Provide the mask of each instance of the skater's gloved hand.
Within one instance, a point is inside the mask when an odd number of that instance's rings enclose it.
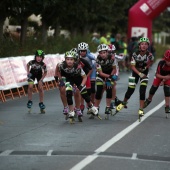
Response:
[[[112,88],[111,79],[108,78],[105,83],[106,85],[107,90],[108,88]]]
[[[141,72],[143,72],[148,68],[145,67],[143,68],[139,68],[140,73]]]
[[[140,72],[138,75],[141,77],[139,78],[145,78],[146,76],[146,75]]]
[[[65,86],[65,82],[61,79],[59,81],[59,85],[60,87],[64,87]]]
[[[85,85],[80,85],[78,88],[81,93],[86,87]]]
[[[54,76],[55,81],[58,82],[59,80],[58,76]]]
[[[30,73],[27,75],[28,79],[30,79],[32,75],[32,73]]]
[[[116,75],[110,75],[110,77],[113,81],[117,81],[118,80],[118,76]]]

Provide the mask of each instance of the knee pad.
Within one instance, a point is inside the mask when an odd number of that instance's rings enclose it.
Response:
[[[73,96],[73,91],[71,90],[66,90],[66,94],[67,100],[68,105],[73,105],[72,94]]]
[[[158,87],[152,85],[150,90],[149,93],[149,94],[154,95],[158,88]]]
[[[103,85],[102,86],[104,85],[103,79],[99,77],[96,77],[96,85],[101,85],[99,86]]]
[[[147,86],[148,82],[148,78],[143,78],[145,79],[141,79],[140,84],[140,85]]]
[[[134,92],[135,90],[135,86],[129,86],[127,91],[125,95],[125,98],[128,99],[129,99]]]
[[[95,97],[98,101],[99,100],[102,98],[103,86],[104,85],[97,85],[97,89]]]
[[[141,79],[140,84],[140,100],[145,100],[146,90],[148,82],[148,78],[143,78],[145,79]]]
[[[140,100],[145,100],[146,88],[148,87],[145,85],[141,85],[140,88]]]
[[[164,93],[165,97],[170,97],[170,86],[165,85],[164,88]]]
[[[136,85],[135,81],[135,77],[130,76],[129,79],[129,86],[135,86]]]
[[[66,84],[66,93],[67,101],[68,105],[72,105],[73,103],[72,97],[73,95],[73,88],[68,81]]]
[[[111,99],[112,97],[112,88],[110,89],[106,89],[106,98]]]

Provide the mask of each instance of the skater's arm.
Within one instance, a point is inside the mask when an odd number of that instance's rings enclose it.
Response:
[[[27,76],[30,72],[30,66],[28,62],[27,67]]]
[[[81,85],[84,86],[85,85],[87,80],[87,76],[85,75],[81,77],[83,78],[82,81]]]
[[[170,75],[163,76],[163,75],[157,73],[156,76],[157,78],[165,80],[169,80],[170,79]]]

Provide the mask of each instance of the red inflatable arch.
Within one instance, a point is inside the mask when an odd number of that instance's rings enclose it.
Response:
[[[134,36],[138,37],[139,36],[143,36],[148,37],[152,42],[152,20],[156,17],[169,6],[170,6],[170,0],[140,0],[129,10],[128,29],[128,38],[130,38]]]

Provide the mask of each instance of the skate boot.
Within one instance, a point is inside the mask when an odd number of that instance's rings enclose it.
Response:
[[[39,105],[40,109],[40,113],[43,114],[45,114],[45,106],[42,101],[41,103],[40,101]]]
[[[75,109],[75,112],[78,117],[79,122],[80,122],[84,121],[82,119],[82,115],[83,117],[81,110],[79,109]]]
[[[89,107],[89,110],[93,116],[97,116],[101,121],[102,119],[98,113],[99,113],[99,112],[98,108],[92,105]]]
[[[147,99],[146,99],[144,103],[144,108],[146,108],[151,102],[151,100]]]
[[[109,115],[110,115],[112,111],[111,112],[111,107],[106,107],[105,110],[105,119],[108,120],[109,120]]]
[[[115,109],[115,102],[116,101],[112,100],[110,106],[111,109]]]
[[[116,97],[115,100],[115,106],[117,106],[123,102]]]
[[[30,99],[27,104],[28,112],[29,113],[31,113],[31,110],[33,103]]]
[[[112,116],[115,108],[115,102],[116,101],[112,100],[110,106],[111,110],[111,114]]]
[[[124,102],[120,103],[116,108],[116,111],[114,115],[118,113],[118,112],[124,108],[127,103],[128,102]]]
[[[71,110],[68,114],[68,116],[70,124],[74,124],[75,123],[75,119],[74,118],[75,114],[74,109],[72,112]]]
[[[63,113],[65,116],[65,120],[69,119],[68,118],[69,109],[68,106],[64,107],[63,112]]]
[[[86,105],[81,104],[80,107],[82,113],[83,113],[85,106]]]
[[[170,107],[168,106],[165,107],[166,118],[168,118],[168,114],[170,113]]]
[[[144,116],[144,112],[143,109],[140,108],[138,112],[139,118],[139,123],[141,120],[142,116]]]

